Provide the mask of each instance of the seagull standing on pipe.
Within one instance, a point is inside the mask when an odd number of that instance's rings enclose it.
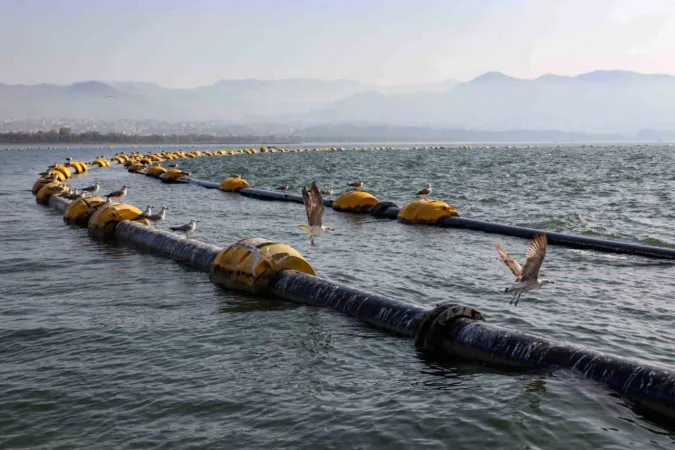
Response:
[[[538,279],[539,271],[545,257],[547,245],[547,239],[546,234],[536,234],[527,249],[525,264],[521,267],[519,263],[509,256],[504,250],[500,243],[496,243],[496,247],[501,259],[516,277],[516,282],[509,287],[505,288],[504,292],[515,292],[510,304],[517,305],[522,294],[536,289],[548,284],[552,284],[555,282],[545,279]]]
[[[88,193],[93,194],[99,191],[100,187],[100,182],[96,182],[94,185],[86,187],[81,189],[82,191]]]
[[[334,231],[333,228],[322,225],[322,218],[324,211],[324,204],[318,187],[314,181],[309,192],[303,185],[302,191],[303,201],[307,214],[309,226],[305,225],[297,226],[310,235],[310,241],[311,245],[315,245],[314,236],[325,233],[329,231]]]
[[[127,194],[128,190],[128,186],[124,185],[121,189],[110,193],[104,196],[109,200],[113,199],[113,198],[118,200],[124,198]]]
[[[325,189],[322,193],[327,195],[329,201],[331,200],[334,193],[334,191],[332,187],[328,187],[330,188]]]
[[[283,192],[285,197],[287,196],[287,192],[289,188],[289,186],[287,182],[286,184],[277,188],[277,190],[279,190]]]
[[[196,223],[199,221],[195,219],[191,219],[189,223],[178,227],[172,227],[168,228],[172,231],[175,231],[184,232],[186,237],[186,240],[189,236],[189,233],[194,232],[196,228]]]
[[[146,218],[151,215],[152,215],[152,209],[151,205],[148,205],[144,211],[137,217],[137,220]]]
[[[162,206],[160,213],[156,214],[152,214],[143,217],[152,223],[156,226],[160,223],[165,219],[166,212],[169,208],[165,207],[167,206]]]

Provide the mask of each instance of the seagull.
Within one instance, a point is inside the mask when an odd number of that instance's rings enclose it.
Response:
[[[322,218],[324,211],[324,204],[319,189],[314,181],[311,186],[310,192],[303,186],[302,190],[303,202],[304,203],[308,219],[309,226],[305,225],[297,226],[310,235],[310,241],[311,245],[315,245],[314,236],[329,231],[334,231],[333,228],[322,225]]]
[[[322,191],[322,193],[328,196],[328,200],[331,200],[331,198],[334,193],[334,191],[332,187],[330,187]]]
[[[176,163],[169,164],[169,167],[172,168],[177,168],[177,163]]]
[[[364,185],[364,183],[360,181],[354,181],[356,182],[349,183],[348,186],[352,186],[351,187],[356,189],[357,190],[363,187]]]
[[[73,200],[81,197],[81,191],[78,189],[73,190],[75,191],[69,192],[61,192],[58,196],[66,199]]]
[[[152,215],[152,209],[151,205],[148,205],[144,211],[137,217],[137,219],[141,219],[146,218],[151,215]]]
[[[177,231],[184,232],[186,237],[186,240],[189,236],[189,233],[194,232],[196,228],[196,223],[199,221],[195,219],[191,219],[189,223],[178,227],[170,227],[169,229],[172,231]]]
[[[128,191],[128,187],[129,186],[125,185],[121,189],[110,193],[104,196],[109,199],[113,198],[118,199],[120,199],[126,196]]]
[[[230,178],[234,178],[237,179],[241,178],[241,175],[239,174],[234,174],[230,175]]]
[[[287,182],[286,184],[277,188],[277,190],[279,190],[284,192],[284,197],[286,197],[289,186]]]
[[[545,233],[535,235],[526,252],[526,261],[522,268],[519,263],[509,256],[504,250],[500,243],[496,243],[496,247],[501,259],[516,277],[516,282],[509,287],[505,288],[504,292],[515,292],[510,304],[515,302],[514,307],[518,304],[520,297],[524,292],[528,292],[541,287],[546,284],[553,284],[553,281],[538,278],[540,268],[544,260],[547,246],[547,238]]]
[[[423,189],[417,192],[416,196],[424,197],[428,196],[432,191],[431,185],[427,183]]]
[[[95,184],[81,189],[83,192],[87,192],[93,194],[99,191],[100,187],[100,182],[96,182]]]
[[[170,209],[165,206],[162,206],[160,213],[156,214],[151,214],[143,217],[148,220],[152,223],[156,225],[162,222],[165,218],[166,214],[165,214],[168,209]]]

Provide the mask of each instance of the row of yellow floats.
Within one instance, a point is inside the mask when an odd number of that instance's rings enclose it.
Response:
[[[190,174],[176,168],[167,170],[158,163],[165,161],[189,157],[193,158],[205,156],[244,154],[256,153],[254,149],[218,151],[212,152],[196,150],[192,152],[181,151],[143,154],[137,153],[116,155],[112,160],[125,165],[131,172],[144,173],[148,176],[162,179],[169,182],[187,178]],[[440,200],[416,199],[399,210],[397,218],[401,223],[416,224],[432,224],[449,217],[458,217],[459,213],[454,207]],[[333,209],[337,211],[362,213],[371,211],[381,203],[379,199],[367,192],[361,191],[347,191],[336,198],[332,205]],[[59,180],[64,181],[72,176],[71,169],[79,174],[88,170],[87,164],[80,162],[73,162],[62,166],[56,165],[49,173],[56,171],[59,175]],[[223,180],[219,186],[219,190],[226,192],[236,192],[252,186],[244,179],[239,177],[230,177]],[[58,191],[58,185],[52,185],[42,196],[38,196],[38,202],[48,202],[49,192]],[[91,163],[101,167],[110,167],[110,161],[100,157]],[[40,183],[47,184],[39,179],[33,189],[35,195]],[[146,164],[155,164],[147,169]]]
[[[255,294],[265,293],[270,282],[279,272],[290,269],[314,276],[316,272],[300,253],[287,244],[259,238],[247,238],[239,241],[222,250],[215,258],[209,272],[211,281],[222,286]],[[70,202],[64,210],[63,219],[65,223],[76,226],[87,227],[90,235],[99,238],[112,238],[118,223],[125,220],[136,222],[146,226],[150,225],[148,220],[140,218],[141,210],[133,205],[121,203],[110,203],[99,197],[83,197]],[[39,204],[49,205],[50,196],[69,192],[69,188],[59,180],[49,181],[46,174],[35,182],[33,191]],[[69,167],[56,165],[53,169],[63,174],[67,179],[84,172],[76,169],[79,164],[70,162]]]
[[[454,207],[440,200],[422,199],[416,199],[400,209],[396,219],[405,224],[432,224],[449,217],[458,217],[459,213]],[[364,191],[353,190],[344,192],[333,201],[332,208],[337,211],[359,213],[368,213],[382,203],[373,195]],[[154,166],[147,170],[146,175],[158,178],[163,174],[163,180],[175,180],[186,177],[186,173],[178,169],[167,170],[161,167]],[[238,177],[228,177],[221,182],[218,189],[224,192],[238,192],[251,186],[245,179]]]

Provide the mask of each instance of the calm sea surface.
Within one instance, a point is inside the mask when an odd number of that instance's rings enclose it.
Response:
[[[193,448],[254,449],[572,449],[675,448],[675,431],[643,418],[601,386],[562,372],[538,375],[501,372],[475,365],[431,362],[417,353],[409,340],[390,336],[339,313],[236,294],[214,286],[205,274],[152,254],[90,239],[85,230],[66,227],[59,213],[36,204],[30,190],[40,171],[68,156],[86,161],[126,149],[0,150],[0,421],[0,448],[61,449]],[[130,184],[129,204],[170,208],[162,228],[199,218],[196,239],[223,246],[245,237],[261,237],[288,242],[303,254],[321,276],[358,288],[422,304],[451,301],[474,306],[485,314],[489,322],[642,360],[675,366],[675,266],[667,262],[550,247],[542,272],[557,283],[524,296],[514,309],[503,289],[513,278],[495,254],[496,239],[521,262],[528,243],[524,240],[469,231],[403,225],[393,221],[327,211],[323,221],[337,230],[332,236],[320,236],[315,247],[297,226],[306,220],[302,205],[256,200],[190,185],[166,185],[115,166],[75,177],[73,187],[100,181],[105,192]],[[360,179],[381,199],[404,205],[428,181],[434,188],[433,196],[456,206],[463,216],[564,232],[675,247],[675,155],[672,147],[653,146],[422,150],[292,153],[209,157],[178,161],[198,179],[217,181],[237,172],[258,188],[274,188],[288,182],[294,192],[313,181],[340,191],[347,182]]]

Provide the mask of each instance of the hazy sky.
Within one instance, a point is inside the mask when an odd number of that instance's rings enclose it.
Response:
[[[32,84],[41,82],[62,83],[95,79],[113,81],[154,81],[166,86],[187,87],[209,84],[223,78],[348,78],[382,85],[409,84],[453,79],[468,80],[484,72],[498,70],[513,76],[532,78],[545,73],[576,74],[598,69],[626,69],[640,72],[675,74],[675,0],[242,0],[0,0],[0,82]]]

